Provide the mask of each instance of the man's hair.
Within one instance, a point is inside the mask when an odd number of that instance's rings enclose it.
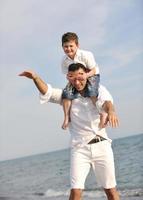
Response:
[[[78,37],[76,33],[70,32],[66,32],[68,33],[63,34],[62,39],[62,47],[65,42],[69,42],[73,40],[74,40],[77,45],[78,45]]]
[[[70,64],[68,68],[68,72],[72,72],[71,71],[73,72],[76,71],[80,69],[83,69],[86,73],[86,68],[83,64],[79,63],[74,63]]]

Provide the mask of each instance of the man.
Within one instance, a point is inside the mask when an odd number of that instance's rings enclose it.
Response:
[[[77,93],[77,98],[73,100],[70,113],[70,121],[69,130],[71,134],[71,167],[70,171],[71,181],[71,190],[69,200],[81,200],[82,192],[84,188],[84,183],[89,171],[91,166],[96,174],[96,178],[99,184],[103,187],[106,194],[108,200],[119,200],[119,196],[116,187],[115,172],[114,165],[114,161],[113,154],[111,146],[111,141],[108,137],[105,128],[108,122],[112,127],[118,127],[118,119],[115,112],[112,102],[112,98],[108,91],[102,86],[99,87],[99,93],[98,97],[97,106],[102,109],[107,113],[107,117],[103,125],[102,121],[99,128],[100,117],[97,108],[93,104],[90,98],[85,98],[84,94],[87,82],[86,71],[85,67],[79,63],[69,65],[69,80],[75,89]],[[26,71],[22,73],[21,72],[20,76],[25,76],[32,79],[40,92],[40,99],[41,103],[49,102],[48,101],[61,104],[61,100],[62,90],[53,88],[42,81],[38,75],[31,71]]]

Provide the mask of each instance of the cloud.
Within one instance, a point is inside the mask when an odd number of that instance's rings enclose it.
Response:
[[[114,47],[114,48],[109,49],[106,53],[101,56],[105,57],[103,56],[108,57],[110,57],[112,62],[113,59],[114,63],[112,64],[111,62],[109,67],[105,68],[105,72],[108,71],[108,75],[109,74],[113,72],[113,70],[117,70],[119,68],[122,70],[124,70],[125,67],[129,67],[130,64],[133,63],[134,60],[138,59],[138,57],[142,56],[143,52],[143,48],[137,47],[135,47],[131,49],[127,49],[123,48],[119,49]]]
[[[41,1],[39,4],[39,1],[18,1],[9,1],[2,4],[1,9],[1,26],[0,30],[1,34],[1,41],[2,47],[1,54],[4,62],[10,62],[17,63],[29,56],[35,54],[35,57],[39,53],[38,48],[43,49],[41,53],[44,53],[45,49],[50,47],[52,51],[53,45],[57,46],[57,42],[59,42],[63,33],[67,31],[73,31],[78,32],[81,36],[81,40],[88,46],[92,45],[93,43],[89,38],[94,38],[94,45],[95,44],[99,44],[104,41],[104,37],[105,33],[104,28],[104,24],[106,23],[109,7],[107,3],[102,4],[98,1],[94,2],[94,1],[85,2],[83,5],[82,1],[77,2],[73,1],[65,6],[65,1],[60,1],[62,9],[59,9],[59,6],[56,1]],[[86,10],[87,6],[90,6],[90,9]],[[7,60],[7,56],[9,56],[9,60]],[[61,44],[58,45],[61,46]]]

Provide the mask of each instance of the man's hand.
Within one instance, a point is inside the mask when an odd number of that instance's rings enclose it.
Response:
[[[101,125],[102,125],[102,127],[103,129],[103,126],[107,126],[108,124],[113,128],[115,128],[119,126],[119,123],[118,118],[113,105],[111,101],[106,101],[103,105],[103,107],[102,107],[104,111],[103,114],[105,111],[106,115],[106,118],[104,115],[104,119]]]
[[[28,71],[25,71],[19,74],[19,76],[25,76],[26,77],[34,80],[37,76],[37,74],[31,70],[26,70]]]
[[[106,113],[104,112],[100,113],[100,119],[99,128],[104,128],[108,126],[109,125],[113,128],[117,128],[119,125],[118,118],[115,112],[113,110],[112,112]]]
[[[19,76],[23,76],[33,80],[37,88],[40,92],[41,93],[44,95],[48,90],[48,86],[47,85],[35,72],[31,70],[26,70],[28,71],[25,71],[19,74]]]
[[[109,111],[107,115],[107,118],[105,123],[107,124],[108,122],[109,124],[112,128],[117,128],[119,125],[119,123],[117,115],[116,115],[115,111]]]

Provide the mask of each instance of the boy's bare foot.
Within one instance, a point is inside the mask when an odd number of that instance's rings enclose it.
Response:
[[[107,113],[105,112],[101,112],[100,115],[100,122],[98,126],[100,127],[98,128],[105,128],[107,124]]]
[[[65,118],[62,126],[62,129],[66,130],[68,127],[69,122],[69,118]]]

